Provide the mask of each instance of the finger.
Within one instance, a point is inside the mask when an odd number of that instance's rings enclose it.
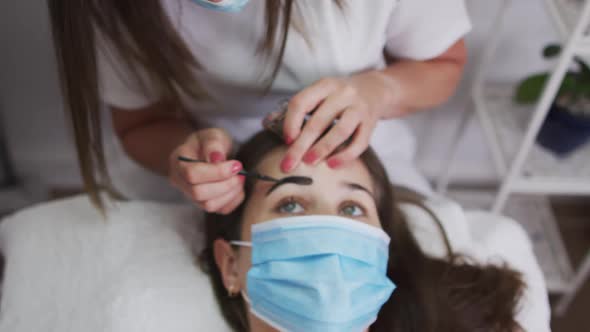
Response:
[[[244,200],[245,196],[245,194],[243,190],[241,190],[233,199],[232,201],[231,201],[218,211],[218,213],[225,215],[229,214],[235,210]]]
[[[191,191],[192,185],[188,184],[181,176],[178,170],[174,170],[174,171],[170,173],[169,180],[170,184],[175,188],[182,192],[187,199],[192,200],[191,195]],[[196,200],[195,203],[199,203]]]
[[[235,175],[243,168],[242,164],[238,161],[233,160],[214,164],[202,162],[203,163],[191,163],[178,161],[178,170],[182,179],[187,183],[192,185],[196,185],[204,183],[217,182],[226,180]]]
[[[185,183],[183,179],[181,179],[179,173],[177,169],[174,169],[169,172],[169,176],[168,177],[170,185],[178,189],[184,193],[183,187],[184,187],[186,183]]]
[[[227,157],[231,150],[232,146],[232,142],[231,138],[224,130],[216,128],[202,131],[199,135],[200,145],[201,149],[200,158],[209,162],[216,163],[226,161]]]
[[[340,118],[336,125],[333,126],[324,137],[319,140],[303,157],[303,161],[308,164],[316,164],[321,160],[322,160],[338,149],[346,140],[353,136],[356,130],[361,124],[360,112],[356,111],[353,109],[347,109]]]
[[[357,158],[366,150],[369,145],[370,140],[372,132],[373,132],[374,124],[370,123],[362,123],[358,128],[353,137],[353,139],[349,146],[344,149],[328,159],[327,163],[329,167],[333,168],[337,168]]]
[[[316,111],[304,127],[302,132],[289,149],[284,160],[284,164],[281,165],[284,172],[288,172],[296,167],[309,149],[333,122],[344,109],[349,105],[351,101],[348,96],[343,90],[328,97]],[[310,154],[307,159],[311,162],[317,160],[317,156]]]
[[[331,94],[336,91],[339,85],[338,81],[334,79],[324,79],[316,82],[303,90],[297,94],[289,101],[288,110],[284,121],[283,130],[287,144],[291,144],[299,136],[305,115],[311,112]]]
[[[188,199],[192,201],[202,209],[205,201],[201,200],[199,196],[201,194],[195,194],[193,185],[187,183],[178,172],[172,172],[169,178],[172,186],[178,188],[184,195]],[[238,178],[238,185],[233,188],[243,189],[243,184],[245,180],[244,176],[239,175],[234,178]],[[202,186],[207,186],[206,184]]]
[[[238,176],[234,176],[226,180],[217,182],[209,183],[205,183],[192,186],[190,190],[190,195],[192,200],[197,201],[206,201],[214,199],[223,196],[223,195],[236,189],[237,188],[241,188],[243,183],[243,177]]]
[[[202,202],[201,206],[205,211],[210,213],[214,213],[222,209],[226,205],[233,201],[236,196],[244,189],[240,187],[233,190],[215,199]]]
[[[200,143],[199,139],[198,139],[196,134],[191,134],[186,140],[183,144],[176,149],[172,155],[174,161],[177,161],[177,156],[181,155],[188,158],[195,159],[199,159]]]

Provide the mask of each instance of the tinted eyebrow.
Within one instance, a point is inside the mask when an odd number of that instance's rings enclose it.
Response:
[[[279,187],[285,184],[289,184],[306,185],[310,185],[314,182],[313,181],[310,177],[298,176],[289,176],[291,177],[286,177],[282,179],[281,179],[277,182],[267,191],[266,196],[267,196]]]
[[[370,195],[373,199],[375,199],[374,195],[370,190],[359,184],[355,183],[347,182],[343,182],[342,184],[349,188],[353,190],[360,190],[365,192]]]

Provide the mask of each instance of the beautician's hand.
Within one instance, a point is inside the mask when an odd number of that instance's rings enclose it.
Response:
[[[315,164],[328,157],[328,166],[335,168],[357,158],[368,147],[372,133],[378,121],[387,107],[392,104],[395,93],[392,89],[392,79],[377,71],[371,71],[346,78],[331,78],[323,79],[313,84],[296,95],[290,100],[283,130],[286,142],[291,145],[281,165],[283,171],[288,172],[296,167],[302,160],[308,164]],[[303,129],[301,129],[305,115],[315,110]],[[337,118],[337,122],[319,141],[315,142],[332,123]],[[351,137],[350,143],[342,150],[334,153],[337,148]]]
[[[169,159],[169,178],[173,186],[177,187],[190,199],[207,212],[225,214],[231,213],[244,199],[244,192],[243,188],[244,178],[236,174],[242,169],[242,164],[235,160],[226,161],[232,146],[232,139],[224,130],[217,128],[210,128],[197,131],[189,136],[184,143],[174,150]],[[177,156],[183,156],[188,158],[206,161],[202,163],[191,163],[179,161]]]

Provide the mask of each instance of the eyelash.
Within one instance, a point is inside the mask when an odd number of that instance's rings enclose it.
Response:
[[[286,204],[293,203],[299,204],[305,211],[309,205],[308,201],[299,197],[289,196],[279,201],[274,208],[274,212],[278,214],[298,214],[296,213],[289,213],[281,210]],[[345,207],[353,205],[358,207],[362,211],[362,215],[357,217],[368,217],[368,211],[363,204],[356,201],[349,200],[340,204],[338,208],[338,213],[340,213]]]
[[[276,206],[274,210],[275,213],[280,214],[290,214],[290,213],[282,211],[281,210],[285,205],[290,203],[294,203],[298,204],[302,206],[304,210],[308,207],[308,202],[298,197],[293,196],[289,196],[279,201]]]
[[[368,216],[368,211],[363,204],[362,204],[358,202],[349,200],[350,201],[346,201],[341,204],[338,209],[340,211],[342,211],[345,207],[353,205],[358,207],[362,212],[362,215],[357,217],[364,217]]]

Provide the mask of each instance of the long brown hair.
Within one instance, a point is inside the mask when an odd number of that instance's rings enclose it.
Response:
[[[440,222],[435,218],[447,245],[448,256],[442,259],[429,257],[422,250],[410,231],[404,216],[398,208],[400,200],[396,197],[383,166],[372,150],[368,149],[360,158],[371,175],[376,187],[376,204],[382,228],[391,238],[387,276],[398,286],[381,310],[377,320],[370,328],[370,332],[416,332],[451,331],[455,332],[490,331],[517,331],[519,327],[514,318],[524,286],[519,274],[505,266],[479,265],[468,262],[467,258],[452,253]],[[209,275],[223,315],[235,331],[248,331],[248,324],[246,307],[241,297],[228,297],[213,255],[213,242],[217,239],[240,240],[242,216],[254,183],[246,182],[246,201],[228,216],[208,214],[206,218],[206,247],[200,257],[201,266]],[[254,169],[266,154],[285,143],[269,132],[261,132],[242,146],[237,156],[246,169]]]
[[[157,93],[171,105],[170,109],[182,108],[180,97],[181,92],[195,98],[206,97],[193,75],[195,68],[200,68],[198,62],[173,26],[163,8],[160,0],[143,0],[139,3],[132,0],[49,0],[48,4],[51,18],[53,35],[66,110],[72,126],[81,173],[85,188],[94,204],[101,209],[105,206],[98,193],[102,188],[113,192],[104,157],[100,118],[100,102],[97,67],[97,41],[102,42],[122,60],[131,73],[133,82],[141,87],[148,83],[158,89]],[[270,60],[272,68],[265,84],[269,89],[279,70],[286,45],[294,0],[266,0],[266,34],[259,47]],[[334,0],[341,9],[343,0]],[[139,76],[140,71],[146,73],[147,78]]]

